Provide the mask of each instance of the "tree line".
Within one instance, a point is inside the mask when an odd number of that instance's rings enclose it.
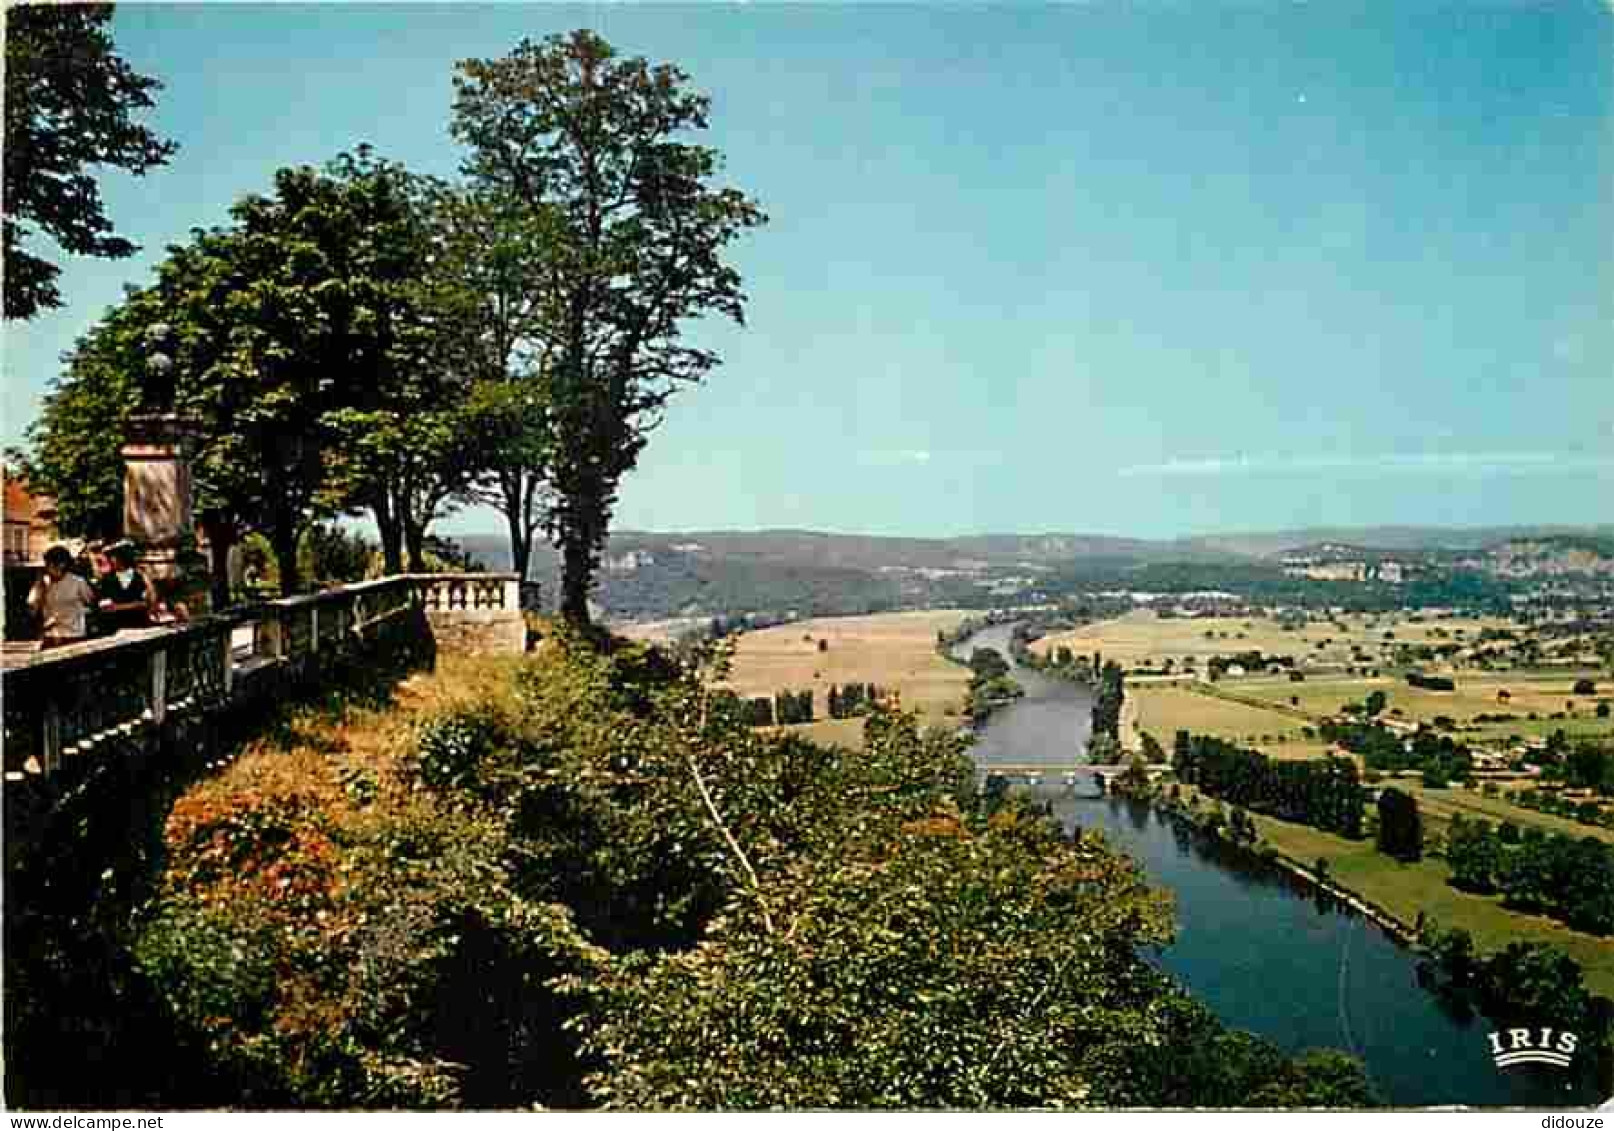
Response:
[[[430,525],[456,506],[488,504],[505,518],[514,568],[525,576],[535,537],[547,534],[562,556],[561,612],[582,625],[623,474],[632,469],[675,391],[704,379],[721,359],[685,338],[689,325],[707,315],[743,322],[746,297],[727,250],[765,218],[753,199],[718,182],[719,154],[688,139],[706,127],[710,103],[677,67],[622,57],[599,35],[585,30],[521,44],[505,57],[457,64],[449,133],[467,152],[456,179],[420,175],[362,145],[322,164],[279,169],[262,191],[238,199],[224,224],[193,230],[75,344],[34,428],[24,470],[31,484],[56,495],[63,533],[105,537],[117,532],[122,511],[119,445],[136,413],[174,410],[200,431],[193,467],[198,512],[214,555],[215,591],[228,549],[254,530],[270,540],[283,593],[299,589],[298,536],[318,520],[366,513],[375,523],[389,572],[418,565]],[[8,99],[6,182],[35,173],[12,148],[14,99]],[[129,139],[148,164],[168,156],[153,140]],[[31,282],[35,305],[49,305],[48,278]],[[13,224],[7,211],[7,260],[13,260]],[[150,83],[125,95],[136,106]]]
[[[1355,765],[1350,759],[1333,757],[1307,761],[1278,761],[1218,738],[1178,730],[1174,743],[1171,767],[1179,782],[1196,785],[1202,792],[1235,805],[1284,820],[1309,825],[1355,839],[1363,835],[1364,796]]]
[[[871,681],[870,683],[850,683],[843,686],[831,685],[827,694],[827,708],[831,718],[840,719],[865,715],[876,706],[888,693]]]
[[[1468,746],[1448,735],[1426,728],[1421,728],[1409,736],[1398,734],[1376,722],[1349,720],[1339,722],[1324,720],[1316,730],[1323,740],[1334,743],[1362,757],[1366,768],[1375,773],[1394,773],[1406,770],[1422,770],[1426,786],[1433,788],[1443,787],[1453,781],[1464,782],[1471,780],[1473,768],[1472,752]],[[1368,704],[1361,713],[1367,713],[1374,705]],[[1377,705],[1382,709],[1382,698]]]

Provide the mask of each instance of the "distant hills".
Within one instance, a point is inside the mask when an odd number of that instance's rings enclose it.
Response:
[[[1379,560],[1392,555],[1448,564],[1495,552],[1514,569],[1521,559],[1516,546],[1614,546],[1614,527],[1541,527],[1454,528],[1430,527],[1327,528],[1221,535],[1173,540],[1146,540],[1071,533],[999,534],[944,538],[883,537],[798,530],[658,532],[619,531],[609,541],[596,597],[612,620],[634,620],[740,614],[829,615],[928,605],[982,606],[1042,599],[1069,590],[1074,576],[1125,578],[1136,570],[1141,586],[1162,576],[1189,577],[1200,571],[1210,578],[1280,572],[1283,557],[1325,545]],[[508,542],[502,535],[467,535],[456,539],[490,570],[509,568]],[[547,545],[536,548],[530,574],[553,595],[559,574],[559,558]]]
[[[1342,543],[1378,552],[1480,551],[1509,541],[1530,541],[1553,537],[1569,536],[1614,537],[1614,526],[1529,526],[1461,528],[1408,526],[1380,526],[1352,528],[1311,528],[1293,531],[1244,533],[1208,536],[1186,540],[1191,544],[1244,556],[1260,558],[1274,557],[1315,544]]]

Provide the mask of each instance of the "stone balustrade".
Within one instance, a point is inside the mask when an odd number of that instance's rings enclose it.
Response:
[[[232,610],[173,627],[157,627],[35,653],[5,670],[0,682],[4,705],[4,773],[8,784],[52,777],[69,761],[102,752],[147,750],[184,731],[186,724],[247,701],[273,699],[340,666],[413,649],[515,654],[525,649],[526,634],[517,575],[513,574],[440,574],[395,576]]]

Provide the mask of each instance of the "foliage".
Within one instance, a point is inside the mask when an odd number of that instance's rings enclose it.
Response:
[[[813,692],[811,688],[798,691],[780,690],[775,693],[773,704],[773,712],[776,722],[780,725],[789,725],[813,722]]]
[[[405,756],[364,791],[348,790],[341,755],[298,754],[295,764],[198,790],[177,805],[168,825],[169,872],[141,931],[139,956],[176,1016],[207,1038],[211,1062],[244,1082],[246,1103],[346,1106],[592,1103],[615,1108],[938,1107],[1372,1103],[1359,1066],[1327,1053],[1290,1059],[1265,1042],[1225,1030],[1138,953],[1170,936],[1169,901],[1096,834],[1067,839],[1055,825],[1011,799],[983,805],[961,742],[880,707],[869,713],[860,755],[751,730],[737,699],[715,695],[652,648],[616,643],[603,652],[560,632],[518,672],[513,692],[447,706],[415,728]]]
[[[1118,739],[1120,714],[1124,697],[1124,678],[1121,667],[1113,661],[1108,661],[1100,668],[1095,664],[1094,670],[1098,672],[1098,682],[1095,701],[1092,709],[1091,728],[1094,735],[1102,734]]]
[[[1355,765],[1350,759],[1332,757],[1313,761],[1276,761],[1257,751],[1244,749],[1222,739],[1179,731],[1174,747],[1172,768],[1180,781],[1195,784],[1205,793],[1261,813],[1356,838],[1362,836],[1363,796]]]
[[[305,531],[299,547],[300,574],[319,583],[350,583],[363,580],[372,574],[378,547],[358,532],[333,524],[316,523]]]
[[[1414,861],[1421,858],[1423,829],[1417,799],[1407,793],[1388,786],[1380,792],[1378,803],[1378,823],[1377,844],[1380,851],[1399,860]]]
[[[106,499],[118,497],[119,470],[111,463],[131,412],[144,401],[172,407],[199,423],[203,437],[193,466],[199,512],[213,512],[226,534],[261,530],[273,544],[283,593],[298,589],[297,537],[316,514],[346,507],[380,474],[372,448],[352,441],[370,427],[384,439],[386,416],[414,408],[431,370],[421,342],[429,340],[411,283],[424,257],[408,176],[363,148],[324,167],[280,169],[271,196],[248,196],[232,207],[229,227],[193,231],[187,243],[170,247],[151,287],[131,292],[79,343],[34,435],[43,480],[52,489],[66,489],[68,521],[91,529],[106,525]],[[154,333],[168,337],[173,389],[147,367]],[[416,429],[398,447],[427,448]]]
[[[573,624],[589,622],[588,598],[622,475],[632,468],[676,386],[699,381],[719,363],[715,353],[683,342],[683,324],[711,313],[742,322],[744,301],[738,273],[721,258],[728,245],[764,219],[756,204],[737,191],[712,186],[720,161],[713,150],[677,140],[680,134],[706,128],[709,99],[687,89],[687,77],[675,67],[619,58],[605,40],[583,30],[536,44],[526,40],[504,59],[462,61],[457,78],[452,133],[472,151],[465,168],[474,189],[515,203],[547,236],[542,262],[518,262],[528,294],[538,294],[545,318],[531,328],[536,347],[553,360],[546,368],[547,409],[554,445],[547,472],[557,498],[547,524],[563,555],[562,611]]]
[[[531,991],[547,978],[574,973],[599,959],[563,908],[526,899],[510,885],[506,861],[512,849],[504,824],[485,813],[407,789],[393,772],[379,777],[347,758],[299,747],[247,755],[226,777],[194,788],[173,806],[164,835],[168,865],[158,891],[137,925],[134,958],[176,1023],[205,1049],[209,1070],[232,1081],[238,1103],[260,1107],[428,1107],[579,1102],[571,1077],[556,1074],[548,1051],[562,1038],[551,998]],[[440,774],[446,788],[460,783],[450,770],[456,741],[452,711],[427,739],[422,771]]]
[[[113,5],[34,3],[8,6],[6,13],[4,176],[5,317],[25,320],[62,303],[55,281],[61,269],[24,247],[38,230],[69,254],[124,259],[139,249],[114,233],[89,167],[110,166],[138,175],[165,163],[177,147],[134,120],[136,114],[155,105],[150,94],[162,86],[156,79],[137,74],[117,53],[109,30]]]
[[[127,420],[140,404],[139,366],[132,363],[144,327],[138,315],[142,303],[131,293],[122,307],[112,309],[103,321],[76,342],[74,349],[65,357],[65,368],[45,395],[40,416],[30,427],[30,485],[57,498],[57,528],[65,535],[112,541],[122,530],[124,466],[118,442],[125,434]]]
[[[548,292],[530,281],[545,270],[552,252],[550,217],[526,209],[518,198],[493,186],[469,187],[433,183],[430,196],[432,255],[426,283],[439,328],[435,341],[438,363],[468,382],[466,400],[454,410],[475,455],[463,484],[466,497],[498,509],[508,523],[511,568],[526,578],[533,544],[549,511],[548,474],[552,443],[545,382],[552,350],[542,330],[556,318]]]
[[[827,698],[827,710],[831,718],[847,718],[861,716],[876,708],[885,693],[873,683],[850,683],[843,686],[831,685]]]
[[[1593,1067],[1614,1041],[1614,1001],[1591,993],[1583,985],[1580,965],[1555,948],[1542,943],[1514,942],[1488,956],[1477,953],[1470,935],[1462,929],[1445,930],[1433,921],[1420,921],[1419,944],[1426,957],[1419,967],[1419,979],[1459,1010],[1481,1012],[1499,1026],[1551,1027],[1558,1032],[1576,1032],[1583,1046],[1580,1064]]]
[[[1560,834],[1505,837],[1485,822],[1466,821],[1455,818],[1448,836],[1447,855],[1455,886],[1483,893],[1500,891],[1508,905],[1524,911],[1544,911],[1574,928],[1598,935],[1614,935],[1614,846],[1590,836],[1577,840]]]

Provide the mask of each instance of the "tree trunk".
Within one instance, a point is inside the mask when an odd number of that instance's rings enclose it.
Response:
[[[407,553],[407,567],[410,572],[426,572],[424,553],[425,524],[416,522],[406,518],[402,523],[405,546]]]
[[[231,591],[229,571],[229,553],[237,541],[234,530],[209,531],[210,602],[215,613],[231,606]]]
[[[271,535],[271,545],[275,555],[282,597],[295,595],[302,585],[297,559],[298,530],[293,515],[286,513],[276,514]]]
[[[511,545],[512,570],[518,574],[518,578],[523,582],[527,579],[532,547],[531,532],[527,530],[521,515],[512,507],[506,511],[507,522]]]
[[[386,492],[383,488],[378,492],[372,507],[381,543],[384,561],[384,573],[389,576],[403,573],[403,536],[399,519]]]
[[[562,596],[560,610],[564,619],[575,627],[585,629],[591,627],[588,597],[593,578],[593,553],[584,530],[573,528],[566,531],[562,538]]]

